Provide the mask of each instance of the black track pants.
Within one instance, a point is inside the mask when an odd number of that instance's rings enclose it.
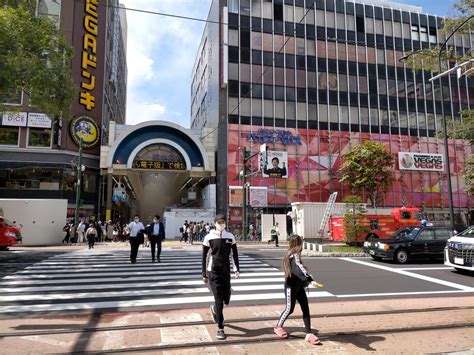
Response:
[[[302,311],[305,328],[306,333],[311,333],[311,322],[308,301],[305,291],[304,287],[298,286],[300,287],[285,287],[285,293],[286,305],[285,309],[282,313],[278,322],[277,326],[282,326],[288,317],[288,316],[292,314],[294,310],[296,301],[299,303]]]

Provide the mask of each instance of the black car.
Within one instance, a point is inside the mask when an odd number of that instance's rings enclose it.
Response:
[[[383,240],[366,241],[364,244],[364,252],[369,255],[375,260],[379,261],[386,258],[390,259],[402,264],[406,263],[412,258],[443,258],[444,249],[449,238],[454,235],[453,231],[447,227],[440,227],[428,226],[426,227],[404,227],[395,232],[391,239]]]

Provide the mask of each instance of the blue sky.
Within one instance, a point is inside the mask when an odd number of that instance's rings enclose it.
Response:
[[[128,32],[127,59],[128,69],[127,112],[127,124],[135,124],[150,120],[162,120],[171,121],[186,127],[190,127],[190,95],[191,75],[197,49],[201,39],[203,28],[203,23],[160,16],[127,11]],[[126,7],[206,19],[212,0],[120,0]],[[400,0],[396,2],[423,7],[424,12],[443,16],[448,15],[454,0]]]

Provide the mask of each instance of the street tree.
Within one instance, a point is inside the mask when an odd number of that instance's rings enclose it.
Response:
[[[383,144],[371,141],[365,141],[360,145],[354,147],[348,152],[342,155],[343,162],[339,169],[341,176],[340,182],[347,182],[352,192],[360,194],[365,193],[370,200],[373,207],[375,207],[377,199],[380,193],[385,193],[393,180],[393,170],[394,158],[387,150]]]
[[[363,219],[364,219],[365,207],[360,196],[356,195],[349,195],[344,197],[343,201],[345,204],[345,210],[343,219],[345,239],[348,244],[355,244],[358,240],[360,235],[369,231],[362,223]]]
[[[35,107],[51,116],[62,115],[68,111],[75,92],[72,79],[71,66],[73,51],[62,33],[57,29],[55,24],[51,19],[36,16],[36,0],[0,0],[0,95],[4,100],[16,96],[23,91],[29,99],[30,106]],[[11,110],[11,107],[0,106],[0,111]]]

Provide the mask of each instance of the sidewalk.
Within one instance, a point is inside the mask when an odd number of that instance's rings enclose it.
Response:
[[[315,303],[310,304],[313,327],[319,334],[323,346],[311,346],[304,341],[303,324],[298,305],[294,317],[287,320],[285,327],[291,338],[284,340],[277,339],[271,332],[282,310],[284,305],[225,307],[227,341],[219,341],[215,339],[216,327],[212,321],[207,307],[184,310],[158,311],[131,313],[111,313],[92,316],[59,316],[43,318],[2,320],[0,327],[3,354],[44,353],[58,352],[65,353],[76,352],[107,353],[148,351],[160,354],[265,354],[313,353],[350,354],[371,351],[386,353],[434,353],[457,352],[473,354],[474,349],[474,297],[429,298]],[[25,335],[12,337],[12,334],[21,332]],[[56,334],[35,334],[39,331]]]

